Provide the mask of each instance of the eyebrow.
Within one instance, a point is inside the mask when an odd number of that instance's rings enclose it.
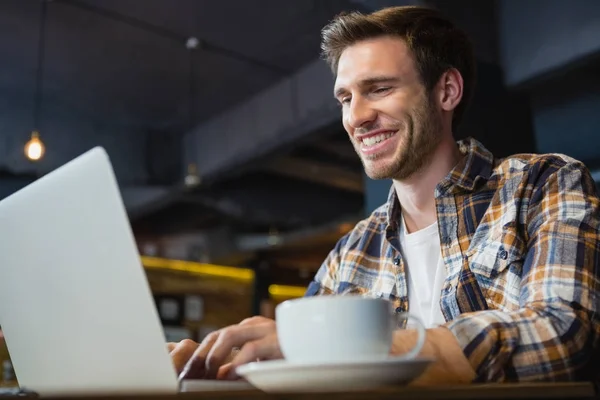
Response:
[[[399,77],[391,76],[385,76],[375,76],[360,80],[359,83],[360,86],[370,86],[375,84],[386,83],[395,83],[400,81]],[[334,97],[338,97],[343,94],[347,91],[344,87],[337,87],[334,92]]]

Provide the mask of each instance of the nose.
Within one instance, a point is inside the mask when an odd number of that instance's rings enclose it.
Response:
[[[356,96],[351,100],[349,107],[347,109],[346,119],[349,126],[355,129],[359,128],[374,121],[376,118],[376,112],[368,103],[368,102]]]

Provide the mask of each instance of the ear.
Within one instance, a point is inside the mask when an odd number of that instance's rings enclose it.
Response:
[[[453,111],[461,101],[463,93],[463,79],[458,69],[452,68],[443,73],[438,83],[438,100],[443,111]]]

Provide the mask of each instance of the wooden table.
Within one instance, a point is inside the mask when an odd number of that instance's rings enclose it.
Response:
[[[372,391],[340,393],[301,393],[269,394],[256,390],[243,390],[185,393],[170,395],[138,395],[116,396],[98,396],[51,398],[55,400],[114,400],[118,399],[133,400],[188,400],[221,399],[310,400],[316,399],[335,400],[365,400],[369,399],[394,400],[425,399],[429,400],[466,399],[571,399],[598,399],[595,387],[592,383],[559,383],[555,384],[537,383],[529,383],[525,384],[493,384],[462,386],[410,387],[402,387],[384,388]]]

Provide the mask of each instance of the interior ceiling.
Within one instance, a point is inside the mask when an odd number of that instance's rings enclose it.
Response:
[[[179,141],[172,139],[190,128],[190,94],[195,94],[193,122],[197,124],[242,102],[318,58],[320,29],[338,12],[356,9],[371,9],[393,4],[412,4],[420,1],[356,0],[261,0],[241,1],[181,0],[52,0],[47,3],[48,14],[45,39],[44,101],[57,105],[75,114],[126,128],[114,131],[165,132],[165,140],[155,134],[149,134],[164,155],[168,146],[180,149]],[[155,235],[195,231],[225,224],[246,232],[267,231],[274,227],[282,231],[307,228],[361,212],[363,204],[363,167],[337,121],[335,126],[292,148],[280,149],[255,165],[212,185],[203,185],[193,190],[176,191],[154,208],[130,215],[136,232]],[[13,101],[31,102],[34,87],[41,0],[0,0],[0,51],[4,58],[0,66],[0,91]],[[148,160],[149,176],[169,165],[169,174],[144,184],[177,185],[181,169],[177,162],[179,151],[173,150],[168,158]],[[197,37],[201,43],[200,49],[193,52],[192,64],[186,42],[189,37]]]
[[[56,105],[76,115],[126,128],[117,131],[167,132],[171,135],[181,134],[190,127],[190,98],[194,94],[193,124],[197,124],[243,101],[319,57],[320,28],[339,12],[362,7],[349,0],[296,0],[292,2],[277,0],[227,1],[191,0],[49,0],[47,4],[43,102]],[[209,188],[203,187],[167,202],[163,206],[132,219],[136,232],[162,234],[193,231],[231,223],[247,231],[267,231],[274,226],[283,231],[308,225],[324,223],[341,215],[354,214],[362,209],[362,166],[338,125],[302,148],[288,149],[263,162],[250,172],[235,176]],[[0,53],[4,55],[0,68],[0,91],[13,101],[19,101],[30,107],[35,81],[41,0],[0,0]],[[200,48],[193,52],[193,63],[185,43],[190,36],[200,39]],[[310,207],[302,198],[306,195],[313,203]],[[193,65],[193,79],[189,74]]]
[[[48,15],[46,32],[45,101],[59,102],[77,112],[103,119],[157,129],[187,126],[190,88],[190,56],[185,44],[188,37],[197,37],[204,45],[194,58],[194,75],[197,106],[193,115],[198,122],[224,110],[263,89],[317,57],[319,48],[319,29],[335,14],[351,6],[347,0],[294,0],[293,4],[278,0],[227,1],[191,0],[53,0],[48,3]],[[40,0],[3,0],[0,4],[0,52],[4,55],[0,68],[0,88],[17,96],[32,93],[35,68],[40,9]]]
[[[190,128],[190,97],[194,94],[193,122],[197,124],[240,103],[318,58],[320,28],[341,11],[382,7],[388,0],[293,0],[212,1],[208,0],[52,0],[47,3],[48,14],[45,39],[44,101],[59,105],[77,115],[138,130],[167,132],[170,137]],[[304,228],[362,212],[363,202],[362,166],[338,123],[310,141],[272,154],[248,171],[239,172],[213,186],[203,186],[186,193],[177,192],[156,208],[131,216],[136,233],[165,234],[202,230],[227,223],[242,231],[267,231],[274,227],[282,231]],[[0,90],[10,98],[30,102],[34,87],[41,0],[0,0],[0,51],[4,56],[0,68]],[[191,58],[185,42],[191,37],[199,38],[201,45]],[[168,163],[178,169],[176,162],[152,159],[152,163]],[[398,5],[414,1],[396,1]],[[157,146],[166,146],[159,140]]]

